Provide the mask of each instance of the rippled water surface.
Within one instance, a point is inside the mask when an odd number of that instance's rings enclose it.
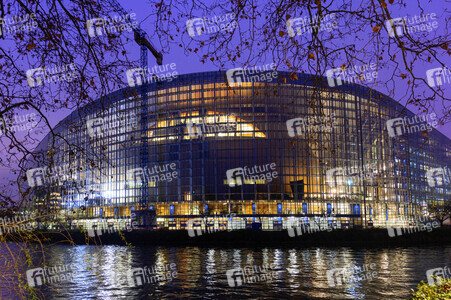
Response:
[[[20,287],[17,283],[22,282],[22,287],[26,285],[25,270],[38,267],[45,256],[45,265],[52,266],[74,264],[73,279],[41,285],[37,292],[38,299],[156,299],[167,298],[216,299],[221,298],[240,299],[244,298],[277,299],[291,298],[306,299],[405,299],[413,288],[422,280],[426,280],[426,270],[451,265],[451,247],[361,249],[349,248],[245,248],[149,247],[103,246],[53,246],[44,254],[35,254],[37,260],[29,266],[25,265],[17,245],[3,244],[0,249],[2,255],[0,265],[3,275],[0,281],[0,291],[3,299],[19,299]],[[177,277],[169,281],[156,282],[130,288],[126,278],[127,271],[133,268],[153,267],[157,265],[172,265],[177,272]],[[246,282],[237,287],[230,287],[227,280],[226,272],[231,269],[249,266],[272,265],[277,275],[274,280],[251,283]],[[368,266],[372,264],[378,276],[371,280],[357,280],[347,284],[330,287],[326,275],[327,270],[353,265],[358,266]],[[13,254],[15,265],[6,260]]]

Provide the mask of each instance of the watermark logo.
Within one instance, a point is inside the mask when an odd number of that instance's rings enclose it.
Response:
[[[426,131],[431,132],[433,128],[436,128],[438,124],[436,113],[432,113],[421,116],[398,118],[390,119],[386,121],[387,129],[389,136],[392,137],[400,136],[404,134],[409,134],[417,132],[422,132]]]
[[[45,176],[45,169],[43,168],[34,168],[36,169],[31,169],[26,172],[28,184],[31,187],[40,186],[44,185],[46,177]]]
[[[321,17],[317,15],[314,18],[306,17],[290,18],[286,23],[288,35],[291,37],[294,37],[298,35],[303,35],[304,33],[321,32],[326,31],[330,32],[334,29],[337,29],[338,24],[336,20],[336,15],[333,13]]]
[[[66,182],[74,182],[78,181],[77,176],[78,173],[76,168],[72,167],[67,164],[50,167],[42,167],[30,169],[26,171],[27,180],[29,187],[34,187],[48,185],[61,185]]]
[[[325,231],[330,232],[334,229],[328,221],[329,221],[327,217],[319,217],[321,218],[315,220],[317,226],[310,226],[306,224],[302,224],[299,226],[287,226],[287,230],[289,237],[293,237],[300,236],[304,234],[310,234],[319,232],[323,232]]]
[[[326,271],[326,276],[330,287],[334,287],[343,285],[350,284],[361,281],[371,281],[379,276],[376,270],[376,266],[375,262],[370,264],[365,264],[361,266],[352,266],[340,268],[331,269]]]
[[[237,130],[237,120],[236,115],[232,114],[228,116],[226,115],[222,116],[218,115],[212,116],[207,116],[200,118],[196,124],[192,119],[186,123],[187,129],[189,135],[192,139],[201,137],[201,136],[210,134],[215,135],[219,135],[219,137],[221,133],[228,133]]]
[[[451,173],[448,167],[444,166],[446,167],[430,169],[426,172],[426,176],[428,184],[431,187],[436,187],[442,186],[451,182]]]
[[[236,215],[235,213],[231,213],[223,216],[214,216],[214,218],[202,217],[204,218],[195,218],[188,220],[187,224],[187,228],[188,234],[191,237],[199,236],[204,234],[208,234],[220,231],[222,231],[221,229],[217,228],[216,230],[214,226],[210,226],[209,222],[212,221],[214,222],[215,219],[224,218],[232,220]],[[205,225],[205,229],[201,228],[203,223]]]
[[[71,280],[73,279],[73,273],[75,269],[75,264],[70,264],[68,265],[61,265],[52,267],[36,268],[27,270],[26,273],[28,285],[31,287],[41,286],[45,284],[59,283],[59,282]]]
[[[9,118],[0,118],[0,138],[5,132],[9,132],[13,133],[30,131],[37,126],[36,114],[32,113],[30,114],[26,114],[20,116],[16,114]]]
[[[78,78],[79,74],[74,63],[61,66],[56,66],[48,68],[46,67],[42,67],[34,69],[30,69],[26,71],[27,80],[29,87],[36,87],[44,85],[46,83],[50,84],[52,83],[71,82],[77,78]]]
[[[276,170],[276,163],[270,163],[272,164],[260,165],[261,166],[255,165],[254,167],[250,168],[246,166],[243,168],[238,168],[227,170],[226,173],[228,185],[231,187],[239,186],[245,184],[252,184],[261,182],[266,183],[272,182],[272,180],[278,177],[278,173]]]
[[[167,163],[169,164],[155,165],[151,167],[138,168],[132,169],[127,171],[127,181],[137,186],[146,182],[163,182],[165,181],[170,182],[178,177],[178,172],[176,169],[177,167],[176,163]]]
[[[1,218],[0,216],[0,236],[4,234],[12,234],[18,232],[30,231],[34,230],[31,216],[17,216],[13,218],[6,218],[8,217]]]
[[[395,37],[396,35],[401,36],[404,34],[404,20],[401,18],[392,18],[394,19],[390,19],[385,22],[386,28],[388,32],[390,37]]]
[[[165,281],[170,282],[174,279],[177,278],[178,274],[175,262],[170,264],[157,264],[150,268],[146,267],[142,268],[133,268],[127,272],[127,281],[129,286],[133,287],[142,286],[146,284],[163,282]]]
[[[330,169],[326,171],[326,181],[330,187],[336,187],[345,185],[357,185],[362,182],[366,180],[372,181],[374,178],[378,176],[377,166],[375,163],[371,163],[364,166],[363,167],[357,166],[345,168],[343,167],[338,168]]]
[[[307,133],[330,133],[335,126],[337,126],[337,123],[334,112],[329,116],[312,116],[301,118],[296,118],[287,120],[286,123],[289,137],[295,137],[296,135],[301,136]]]
[[[190,19],[186,21],[186,25],[188,34],[192,37],[199,36],[203,34],[212,34],[221,31],[227,31],[232,32],[237,25],[236,16],[234,13],[227,14],[218,16],[214,16],[210,18],[206,17],[196,18]]]
[[[438,28],[438,22],[433,20],[437,19],[435,12],[430,14],[420,15],[415,15],[411,17],[406,16],[387,20],[385,24],[389,36],[393,38],[397,36],[400,37],[407,33],[411,34],[425,32],[430,32],[433,30]]]
[[[127,82],[130,87],[140,86],[145,83],[161,82],[164,81],[170,82],[178,77],[178,73],[176,69],[176,63],[172,63],[160,66],[155,65],[154,67],[145,69],[141,68],[130,69],[126,71]]]
[[[226,71],[226,75],[228,83],[231,87],[241,86],[244,82],[271,82],[278,77],[278,72],[274,70],[276,66],[274,62],[273,64],[268,64],[261,66],[257,66],[249,68],[238,68],[230,69]]]
[[[25,32],[29,33],[36,29],[38,25],[35,18],[35,14],[33,13],[31,14],[17,15],[9,17],[0,18],[0,37],[8,35],[13,35],[20,32]]]
[[[326,71],[327,82],[330,87],[341,86],[343,83],[343,81],[359,84],[373,82],[377,77],[378,73],[376,70],[377,67],[375,63],[365,64],[360,66],[356,65],[348,67],[334,68]]]
[[[421,232],[425,231],[430,232],[434,229],[440,227],[440,223],[437,221],[433,221],[425,219],[425,218],[420,217],[416,220],[416,224],[414,226],[406,227],[399,227],[389,226],[389,224],[387,224],[387,230],[389,237],[395,237],[407,234],[413,234],[411,233]]]
[[[442,268],[436,268],[427,270],[426,273],[427,278],[429,286],[440,285],[442,284],[442,279],[451,279],[451,269],[447,266],[446,266]]]
[[[112,17],[100,18],[95,18],[87,20],[86,23],[87,30],[90,37],[101,36],[105,34],[109,34],[120,33],[124,31],[132,32],[134,29],[138,28],[138,24],[136,20],[136,13],[130,13],[132,14],[120,15]]]
[[[277,273],[274,271],[276,267],[268,265],[264,265],[259,267],[255,266],[250,266],[250,265],[243,268],[230,269],[226,271],[227,281],[230,287],[237,287],[241,286],[246,283],[251,284],[259,282],[270,282],[273,280],[277,279]]]
[[[88,236],[90,237],[94,237],[109,234],[111,234],[124,231],[130,232],[137,226],[137,222],[132,220],[136,219],[136,214],[132,212],[131,217],[131,221],[132,222],[128,223],[124,220],[120,220],[114,224],[108,224],[107,227],[108,228],[102,227],[102,222],[97,222],[92,225],[92,227],[87,229]]]
[[[138,119],[135,113],[131,112],[131,113],[110,114],[109,116],[91,119],[87,121],[87,132],[90,137],[100,137],[98,138],[119,134],[125,134],[123,133],[131,132],[137,128],[138,123]]]
[[[432,87],[440,86],[446,83],[446,84],[450,84],[451,82],[451,74],[450,70],[446,67],[442,68],[438,68],[430,69],[426,71],[427,81],[429,86]]]

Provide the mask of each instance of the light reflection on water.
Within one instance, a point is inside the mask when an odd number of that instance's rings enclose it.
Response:
[[[278,299],[291,297],[311,299],[405,299],[420,280],[426,280],[425,274],[427,269],[442,267],[451,263],[451,247],[368,249],[336,248],[311,248],[301,249],[289,248],[235,249],[231,248],[163,247],[142,247],[130,248],[123,246],[51,246],[45,253],[46,265],[51,266],[75,263],[74,280],[45,285],[39,288],[39,299],[155,299],[168,298],[217,299],[219,294],[228,298],[241,298],[250,297],[262,299]],[[173,280],[147,284],[136,287],[129,287],[126,278],[127,271],[133,268],[153,267],[157,264],[166,265],[175,263],[178,276]],[[244,283],[241,287],[229,287],[226,276],[226,270],[248,266],[274,265],[278,277],[271,282]],[[348,284],[329,287],[326,275],[327,270],[352,265],[363,266],[373,264],[379,276],[371,281],[358,281]],[[0,291],[1,299],[20,299],[7,294],[18,290],[5,285],[7,281],[0,279]],[[26,269],[39,267],[38,259],[31,267],[19,266],[19,273],[24,274]],[[5,245],[0,244],[1,260],[10,255],[4,251]],[[13,271],[5,268],[0,260],[0,271],[5,274]]]

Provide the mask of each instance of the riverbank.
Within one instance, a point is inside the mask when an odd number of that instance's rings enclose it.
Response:
[[[446,226],[429,231],[409,232],[405,230],[401,231],[374,228],[370,229],[354,229],[308,232],[298,230],[266,231],[245,230],[206,232],[179,230],[136,230],[117,232],[92,232],[83,232],[79,230],[61,231],[63,232],[47,231],[33,232],[40,242],[49,243],[63,243],[97,245],[101,244],[108,245],[122,245],[129,244],[139,246],[224,246],[243,247],[266,246],[272,247],[289,246],[305,247],[316,246],[347,246],[370,247],[441,245],[451,245],[451,226]],[[8,240],[17,240],[15,236],[10,236]]]

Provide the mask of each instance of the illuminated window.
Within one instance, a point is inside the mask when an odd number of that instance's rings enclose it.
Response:
[[[172,118],[168,120],[159,121],[156,126],[151,127],[156,130],[173,127],[182,124],[186,124],[183,139],[196,139],[200,136],[209,137],[217,136],[218,137],[249,137],[266,138],[266,135],[257,128],[234,115],[220,115],[210,111],[207,112],[206,116],[200,117],[198,111],[186,113],[181,113],[181,118],[178,120]],[[178,136],[155,137],[153,140],[157,141],[171,139],[177,139]],[[149,132],[150,137],[154,136],[154,130]]]

